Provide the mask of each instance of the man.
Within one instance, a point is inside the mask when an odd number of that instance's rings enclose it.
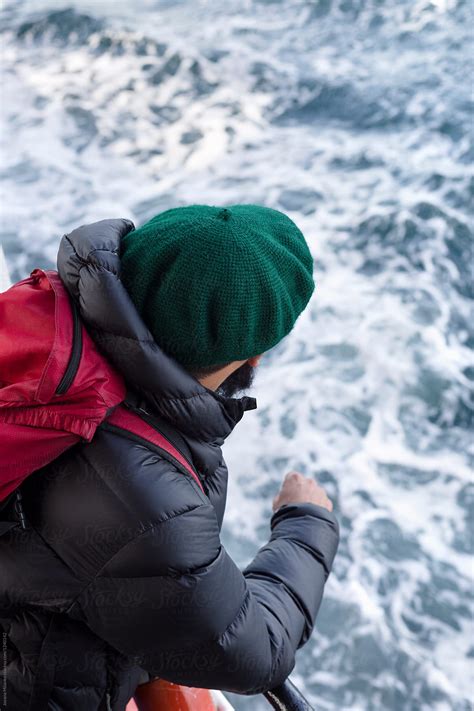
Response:
[[[152,445],[105,422],[91,442],[77,444],[47,466],[31,475],[21,487],[26,526],[0,538],[0,568],[5,571],[0,616],[8,647],[8,709],[123,710],[144,672],[181,684],[255,694],[279,685],[293,669],[296,650],[309,639],[338,543],[338,527],[325,492],[310,478],[290,472],[273,502],[270,539],[242,574],[223,547],[219,537],[225,506],[228,473],[220,447],[246,411],[256,408],[255,398],[235,394],[249,387],[262,354],[288,334],[314,290],[312,258],[302,233],[285,214],[258,205],[209,206],[195,205],[165,211],[136,230],[129,220],[106,220],[78,228],[61,240],[57,271],[78,307],[89,334],[127,382],[127,406],[153,427],[172,428],[199,475],[202,488]]]

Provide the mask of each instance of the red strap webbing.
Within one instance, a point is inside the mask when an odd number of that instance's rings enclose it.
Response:
[[[159,432],[146,422],[138,415],[134,413],[122,406],[117,406],[111,415],[107,417],[106,422],[130,432],[155,445],[166,451],[178,461],[189,473],[204,492],[202,483],[194,470],[182,454]]]

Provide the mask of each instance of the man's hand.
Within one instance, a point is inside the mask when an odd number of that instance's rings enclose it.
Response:
[[[273,500],[273,511],[275,512],[282,506],[287,504],[306,503],[312,503],[323,507],[332,512],[333,507],[332,503],[326,494],[325,490],[312,479],[297,472],[292,471],[286,474],[284,481],[280,490]]]

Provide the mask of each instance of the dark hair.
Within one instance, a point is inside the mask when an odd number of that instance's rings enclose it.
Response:
[[[197,379],[210,375],[214,373],[233,362],[234,361],[229,362],[210,366],[201,366],[194,368],[191,365],[185,368],[191,375]]]

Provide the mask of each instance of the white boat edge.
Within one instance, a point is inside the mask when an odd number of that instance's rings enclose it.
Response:
[[[211,690],[211,694],[213,702],[216,708],[216,711],[235,711],[234,707],[230,704],[221,691]]]
[[[0,292],[6,291],[11,285],[11,281],[8,269],[7,264],[2,245],[0,243]]]

